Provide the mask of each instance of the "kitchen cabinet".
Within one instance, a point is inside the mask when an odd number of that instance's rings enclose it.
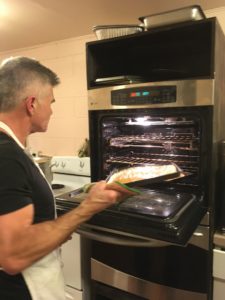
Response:
[[[122,77],[139,80],[142,82],[172,80],[185,78],[212,78],[214,75],[214,30],[215,22],[212,18],[195,22],[191,22],[174,24],[170,26],[157,28],[151,30],[136,34],[86,43],[88,89],[109,85],[124,84],[117,78]],[[103,82],[105,78],[108,82]]]

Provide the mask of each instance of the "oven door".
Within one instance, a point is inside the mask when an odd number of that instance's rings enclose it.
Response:
[[[210,274],[210,267],[211,253],[209,250],[209,230],[203,226],[199,226],[186,247],[170,246],[149,248],[145,247],[121,246],[100,242],[92,241],[91,277],[92,281],[92,300],[118,300],[132,300],[152,299],[169,300],[204,300],[211,299],[210,297],[212,282]]]
[[[175,216],[171,220],[165,219],[153,218],[148,216],[144,216],[136,213],[132,214],[118,211],[118,207],[108,209],[94,216],[88,221],[80,226],[78,230],[79,233],[91,239],[122,245],[130,241],[139,245],[151,246],[160,245],[175,244],[185,246],[196,228],[200,223],[207,210],[202,206],[200,201],[197,200],[186,208],[181,208]]]
[[[203,204],[203,196],[196,194],[192,194],[170,190],[161,191],[151,190],[152,195],[149,195],[150,191],[148,189],[144,199],[140,200],[143,195],[133,196],[100,212],[78,227],[77,232],[88,238],[95,240],[122,245],[132,242],[132,245],[153,247],[151,246],[174,244],[185,246],[196,228],[200,223],[207,211]],[[86,197],[86,193],[77,193],[76,190],[62,195],[56,198],[57,208],[61,215],[79,205],[82,200]],[[167,202],[160,208],[155,206],[154,196],[158,202]],[[204,223],[207,227],[209,224],[209,217],[206,217]],[[160,217],[152,214],[152,207],[157,214],[161,213]],[[174,202],[175,207],[170,215],[170,208]],[[180,205],[176,203],[181,200]],[[144,203],[143,207],[139,204]]]

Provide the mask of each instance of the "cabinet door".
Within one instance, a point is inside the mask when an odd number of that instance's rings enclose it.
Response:
[[[80,242],[80,237],[78,234],[74,233],[72,235],[72,239],[63,244],[61,248],[61,253],[63,265],[63,272],[65,280],[66,285],[74,288],[78,290],[82,290],[81,281],[81,263]]]

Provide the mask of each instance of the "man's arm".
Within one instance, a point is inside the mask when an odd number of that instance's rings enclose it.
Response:
[[[105,182],[99,182],[93,187],[85,200],[76,208],[58,218],[58,219],[32,225],[34,213],[34,207],[31,203],[25,207],[13,212],[0,216],[0,265],[7,273],[12,274],[18,273],[52,251],[66,241],[74,230],[83,222],[87,220],[96,213],[106,208],[114,203],[123,196],[121,193],[114,190],[108,190]]]

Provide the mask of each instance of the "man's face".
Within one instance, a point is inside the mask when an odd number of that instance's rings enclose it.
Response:
[[[31,119],[31,131],[32,133],[37,132],[44,132],[47,130],[49,121],[52,114],[52,108],[51,106],[55,101],[53,93],[53,89],[51,85],[45,85],[42,89],[37,98],[35,98],[34,103],[34,113]]]

